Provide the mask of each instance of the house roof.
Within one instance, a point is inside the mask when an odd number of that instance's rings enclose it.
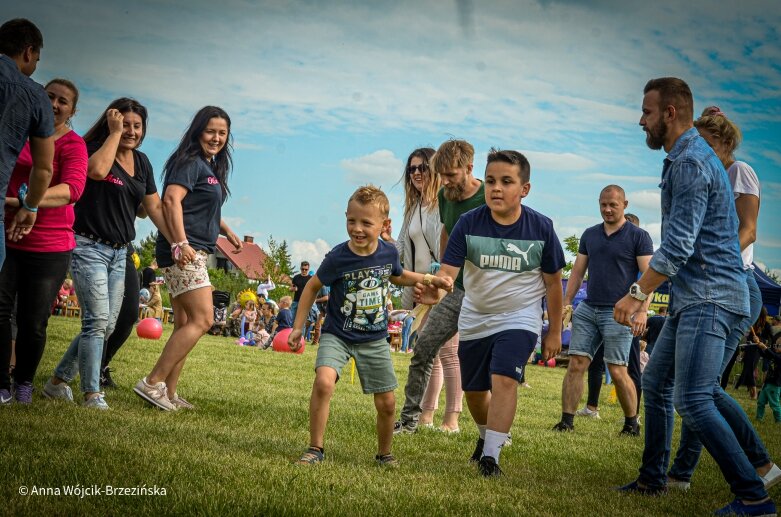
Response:
[[[259,280],[263,278],[265,274],[263,266],[266,258],[265,252],[256,244],[252,242],[243,241],[243,247],[241,253],[232,253],[234,248],[225,237],[219,236],[216,244],[219,252],[230,262],[237,268],[241,269],[248,278],[255,280]]]

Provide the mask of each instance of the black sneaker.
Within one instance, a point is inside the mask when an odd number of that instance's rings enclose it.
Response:
[[[635,437],[640,436],[640,424],[635,421],[634,425],[630,424],[625,424],[620,432],[620,435],[630,436]]]
[[[553,426],[552,430],[560,432],[570,432],[574,431],[574,426],[566,423],[562,421],[560,421],[554,426]]]
[[[481,458],[483,454],[484,442],[484,438],[478,438],[475,449],[469,461],[473,463],[479,463]]]
[[[414,434],[417,430],[417,424],[412,422],[406,422],[399,420],[394,423],[393,434]]]
[[[481,475],[485,477],[492,477],[502,475],[502,471],[494,458],[489,456],[483,456],[479,461],[478,466],[478,470]]]
[[[110,375],[111,369],[107,366],[101,370],[100,379],[100,387],[105,388],[115,388],[117,387]]]

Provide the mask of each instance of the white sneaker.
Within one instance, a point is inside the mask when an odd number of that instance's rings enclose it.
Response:
[[[765,476],[760,476],[763,481],[766,490],[772,487],[781,482],[781,468],[776,464],[774,464]]]
[[[676,479],[668,476],[666,481],[666,485],[668,489],[673,489],[683,491],[688,491],[690,488],[690,482]]]
[[[49,379],[43,389],[43,394],[46,398],[65,400],[70,402],[74,402],[71,388],[67,383],[53,384],[51,379]]]
[[[165,411],[176,411],[177,407],[168,399],[167,392],[167,388],[165,382],[160,382],[154,385],[148,384],[145,377],[137,382],[133,390],[137,395],[151,404]]]
[[[100,393],[98,395],[88,398],[82,403],[82,407],[91,408],[102,410],[108,410],[109,406],[106,402],[104,398],[104,394]]]
[[[600,419],[599,410],[595,411],[591,410],[586,406],[585,406],[581,409],[576,411],[576,416],[580,416],[587,417],[595,419]]]

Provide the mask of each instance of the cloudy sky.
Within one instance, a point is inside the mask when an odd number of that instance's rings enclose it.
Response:
[[[529,157],[532,167],[532,192],[524,202],[553,218],[560,238],[577,233],[600,221],[597,199],[602,186],[619,182],[627,191],[631,208],[658,245],[660,241],[659,178],[664,152],[648,150],[638,124],[643,86],[649,78],[672,75],[686,79],[695,94],[695,112],[715,103],[743,128],[744,140],[737,157],[753,165],[762,183],[763,193],[755,260],[781,271],[781,137],[781,5],[776,1],[744,1],[734,8],[707,1],[462,1],[327,2],[183,1],[47,0],[10,4],[3,0],[3,18],[28,17],[42,29],[46,43],[35,79],[43,83],[57,75],[71,79],[81,88],[80,111],[74,122],[82,134],[114,98],[132,95],[150,109],[149,132],[143,146],[158,174],[193,115],[203,105],[216,104],[226,109],[233,119],[235,168],[230,183],[233,195],[222,212],[235,231],[264,243],[270,235],[289,243],[295,261],[307,258],[316,265],[332,246],[346,239],[343,215],[347,199],[356,186],[370,182],[382,186],[390,195],[396,231],[401,224],[402,194],[399,182],[407,155],[416,147],[437,145],[451,137],[467,139],[477,148],[475,171],[481,177],[489,147],[519,149]],[[138,223],[139,238],[153,230],[148,222]]]

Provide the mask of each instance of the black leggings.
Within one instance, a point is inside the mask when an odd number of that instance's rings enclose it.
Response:
[[[125,291],[123,300],[114,330],[104,344],[103,355],[101,370],[108,366],[114,356],[130,335],[138,318],[139,308],[139,281],[131,253],[128,253],[126,261]]]
[[[604,346],[600,346],[595,354],[593,359],[588,368],[588,392],[587,405],[594,407],[599,407],[599,399],[602,383],[602,375],[605,370],[604,355]],[[629,356],[628,367],[628,373],[636,387],[638,408],[639,411],[642,392],[641,381],[642,374],[640,370],[640,352],[639,337],[634,337],[632,343]]]
[[[9,248],[0,275],[0,388],[10,389],[9,369],[11,354],[11,316],[16,298],[18,307],[16,319],[18,328],[16,340],[16,362],[14,377],[16,383],[32,382],[43,354],[46,343],[46,333],[52,305],[65,278],[71,259],[71,251],[61,252],[31,252]]]

